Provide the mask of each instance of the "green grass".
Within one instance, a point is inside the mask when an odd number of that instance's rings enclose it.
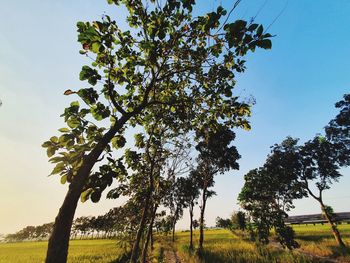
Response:
[[[296,233],[297,240],[301,245],[302,251],[316,255],[324,257],[336,258],[337,259],[346,262],[350,262],[350,224],[344,224],[337,226],[340,232],[343,240],[348,247],[344,249],[340,249],[337,244],[332,234],[329,226],[327,224],[323,225],[302,225],[293,227]]]
[[[185,260],[185,262],[194,263],[203,263],[201,262],[209,263],[213,262],[217,263],[244,262],[259,262],[263,263],[280,262],[309,262],[306,257],[292,254],[288,251],[282,251],[276,248],[257,245],[254,243],[244,239],[240,236],[232,234],[229,230],[207,230],[205,233],[205,240],[204,249],[200,258],[194,253],[190,254],[188,250],[188,232],[179,233],[177,237],[177,248],[179,253]],[[195,243],[198,239],[198,234],[196,231],[195,236]]]
[[[115,241],[111,240],[74,240],[70,242],[68,262],[81,263],[95,262],[98,263],[108,263],[114,261],[122,251],[118,248]],[[39,263],[44,262],[47,246],[47,242],[24,242],[20,243],[16,243],[0,244],[0,263]]]
[[[155,248],[152,254],[151,262],[154,263],[164,262],[164,251],[173,249],[177,250],[184,263],[203,263],[258,262],[264,263],[277,262],[285,263],[304,262],[325,262],[324,260],[314,259],[299,253],[282,250],[272,245],[265,246],[256,244],[248,240],[239,233],[233,234],[227,230],[205,230],[205,237],[204,248],[201,259],[196,254],[189,251],[189,232],[177,232],[175,245],[170,242],[171,237],[156,236]],[[333,258],[350,263],[350,225],[340,225],[339,229],[345,242],[349,248],[345,249],[339,249],[327,225],[302,225],[300,226],[294,226],[296,233],[297,240],[301,245],[301,252],[329,258]],[[118,256],[121,255],[122,251],[113,240],[72,240],[70,244],[68,263],[86,263],[90,262],[103,263],[113,263]],[[0,244],[0,263],[38,263],[44,261],[47,246],[47,242],[23,242],[19,243]],[[195,230],[194,245],[198,243],[199,232]]]
[[[350,225],[339,225],[339,230],[348,248],[344,249],[340,249],[336,243],[328,225],[306,225],[294,226],[297,239],[301,246],[300,250],[293,252],[281,249],[272,244],[265,246],[253,243],[239,234],[235,235],[226,230],[206,230],[205,237],[204,250],[200,259],[195,253],[189,253],[188,248],[189,232],[178,233],[177,237],[177,248],[179,252],[186,261],[192,263],[215,262],[219,263],[234,262],[319,262],[325,262],[325,258],[333,258],[345,262],[350,262]],[[198,231],[195,234],[195,242],[198,243]],[[311,258],[311,254],[321,258],[315,257]]]

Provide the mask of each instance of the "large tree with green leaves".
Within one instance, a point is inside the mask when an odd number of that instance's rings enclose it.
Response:
[[[160,107],[172,113],[172,117],[162,121],[175,131],[181,130],[197,129],[201,125],[219,121],[230,127],[235,126],[250,128],[246,119],[250,112],[248,105],[239,101],[232,91],[235,85],[235,73],[244,71],[245,67],[244,55],[249,51],[254,51],[256,47],[271,48],[270,34],[266,33],[261,25],[241,20],[229,23],[229,14],[221,7],[210,13],[193,17],[192,12],[195,1],[170,0],[161,5],[158,1],[152,0],[146,3],[141,0],[108,0],[109,4],[124,5],[128,11],[127,20],[130,29],[121,29],[115,21],[106,15],[101,21],[85,22],[78,22],[78,40],[82,46],[81,54],[87,55],[93,60],[92,64],[83,66],[80,75],[80,79],[87,82],[86,87],[76,91],[66,90],[65,95],[77,96],[81,100],[72,102],[62,115],[68,127],[60,128],[60,136],[54,136],[43,144],[52,163],[57,164],[51,174],[60,174],[62,183],[69,183],[69,188],[63,203],[56,218],[54,228],[49,241],[46,262],[66,262],[70,232],[79,197],[97,202],[106,188],[112,184],[113,179],[124,175],[123,167],[113,161],[113,148],[123,147],[125,143],[123,135],[127,127],[141,125],[148,122],[154,110]],[[106,164],[102,165],[97,164],[101,159],[106,159]]]
[[[273,227],[276,231],[277,237],[281,244],[291,249],[299,246],[294,240],[294,232],[290,227],[285,225],[284,221],[287,216],[287,212],[294,208],[293,203],[294,199],[299,199],[306,195],[303,185],[298,179],[302,168],[299,152],[299,148],[297,144],[298,140],[288,137],[280,144],[275,144],[272,148],[271,152],[262,168],[252,170],[245,175],[245,183],[239,195],[239,200],[242,207],[248,212],[252,219],[256,230],[259,241],[267,244],[270,231]]]

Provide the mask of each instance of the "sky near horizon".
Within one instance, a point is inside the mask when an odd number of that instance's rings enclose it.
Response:
[[[44,141],[56,134],[58,129],[65,125],[59,116],[72,99],[61,94],[68,89],[76,90],[86,85],[78,79],[81,66],[91,63],[78,53],[80,47],[77,41],[76,22],[98,20],[105,12],[122,24],[123,10],[109,5],[103,0],[32,0],[22,1],[0,0],[0,99],[3,103],[0,109],[0,233],[12,233],[28,225],[37,225],[53,221],[66,193],[67,185],[61,185],[58,176],[48,177],[53,167],[48,161],[45,151],[41,146]],[[291,1],[269,0],[243,0],[233,15],[232,19],[249,19],[258,13],[256,21],[265,25],[272,24],[268,31],[274,35],[272,51],[259,50],[247,57],[247,71],[238,77],[236,94],[242,97],[253,96],[256,100],[251,120],[252,131],[237,131],[236,145],[242,157],[239,161],[241,169],[217,176],[215,189],[218,195],[208,201],[206,216],[207,224],[214,225],[216,216],[226,217],[239,208],[236,199],[244,181],[242,176],[250,170],[263,164],[270,146],[281,141],[288,135],[299,138],[301,142],[312,139],[315,134],[323,132],[323,128],[337,112],[333,104],[350,91],[350,0],[318,0],[295,0]],[[349,169],[343,169],[343,177],[324,194],[325,202],[337,211],[350,211],[349,202],[350,173]],[[76,216],[102,214],[123,202],[119,200],[101,200],[99,204],[79,203]],[[320,213],[320,208],[312,198],[295,201],[296,207],[290,214]],[[228,9],[233,1],[218,0],[198,1],[195,12],[203,13],[211,10],[220,3]],[[179,224],[179,228],[186,228],[188,215],[185,211],[184,218]]]

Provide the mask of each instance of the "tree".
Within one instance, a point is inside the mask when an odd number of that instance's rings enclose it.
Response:
[[[197,199],[198,199],[200,193],[199,188],[200,188],[198,180],[197,181],[195,175],[192,171],[186,179],[185,178],[185,183],[183,191],[184,191],[184,201],[186,205],[189,209],[190,221],[190,238],[189,249],[192,250],[193,248],[193,234],[194,222],[193,218],[194,212],[194,207],[197,203]]]
[[[254,51],[257,46],[266,49],[271,48],[270,34],[265,33],[261,25],[240,20],[228,24],[228,18],[220,25],[221,18],[228,14],[221,6],[215,11],[202,16],[192,17],[192,11],[195,1],[171,0],[160,6],[158,1],[151,0],[146,6],[142,0],[108,0],[110,4],[125,5],[129,13],[127,20],[131,30],[122,31],[108,15],[104,16],[101,21],[87,22],[78,22],[78,40],[82,46],[81,54],[90,56],[93,60],[92,65],[84,65],[80,74],[80,80],[88,82],[88,87],[77,91],[67,90],[64,95],[76,95],[83,101],[84,107],[80,107],[80,103],[75,101],[61,114],[68,126],[60,129],[61,135],[52,137],[43,144],[51,161],[56,164],[51,174],[60,174],[62,183],[69,183],[69,188],[63,203],[56,218],[54,227],[48,246],[46,262],[66,262],[71,227],[79,198],[96,202],[100,199],[102,192],[119,176],[120,168],[108,159],[106,166],[95,167],[97,162],[113,155],[113,148],[122,148],[125,144],[124,133],[127,127],[146,124],[154,110],[160,107],[172,113],[174,117],[163,121],[176,132],[180,126],[184,131],[217,120],[229,126],[249,127],[246,117],[250,114],[249,105],[239,102],[232,92],[235,82],[235,72],[243,72],[245,68],[244,56],[249,51]],[[88,181],[93,182],[87,186]]]
[[[172,240],[174,243],[175,239],[175,230],[176,224],[178,221],[183,215],[183,210],[187,207],[188,203],[186,202],[186,198],[185,194],[187,183],[186,184],[186,179],[183,177],[179,177],[173,181],[172,188],[169,192],[168,196],[167,194],[165,205],[170,209],[170,213],[172,224]]]
[[[268,239],[271,228],[275,229],[280,243],[290,249],[297,247],[298,245],[294,240],[294,232],[290,227],[285,225],[284,220],[288,216],[286,212],[294,208],[293,203],[294,199],[299,199],[306,195],[303,185],[298,179],[302,168],[301,162],[299,156],[299,149],[297,145],[298,140],[288,137],[280,144],[275,144],[263,167],[252,170],[245,175],[245,183],[239,195],[239,200],[242,207],[247,210],[255,225],[259,241],[263,243],[269,243]]]
[[[301,177],[301,179],[309,195],[319,202],[322,212],[330,225],[334,236],[339,246],[346,247],[343,241],[328,207],[324,202],[323,197],[323,191],[329,189],[332,183],[338,181],[341,176],[339,172],[340,165],[343,163],[343,159],[339,159],[338,149],[338,145],[332,143],[324,137],[316,136],[315,138],[305,143],[301,150],[301,155],[303,166]],[[315,182],[318,193],[315,193],[310,186],[311,182]]]
[[[193,228],[196,229],[199,227],[199,222],[196,218],[194,221],[193,219]]]
[[[214,176],[219,173],[223,173],[231,169],[238,169],[239,167],[237,161],[240,157],[235,146],[230,146],[231,142],[235,139],[235,133],[226,126],[218,124],[211,129],[207,126],[205,126],[200,130],[198,130],[196,136],[198,142],[196,149],[199,153],[197,160],[198,164],[197,169],[193,172],[196,179],[199,183],[202,193],[200,211],[200,227],[199,250],[200,252],[203,248],[204,234],[204,217],[207,199],[214,195],[214,191],[208,189],[214,185]]]
[[[342,166],[346,166],[350,165],[350,94],[345,94],[342,100],[336,103],[335,105],[340,111],[336,117],[330,121],[328,125],[325,128],[327,139],[333,143],[337,148],[337,152],[339,156],[339,164]]]
[[[251,171],[245,175],[245,183],[239,195],[239,200],[242,207],[248,212],[254,227],[251,231],[255,231],[259,241],[264,244],[270,243],[269,242],[270,231],[273,227],[276,231],[277,237],[281,245],[290,249],[297,247],[299,246],[294,240],[294,234],[293,229],[285,225],[284,220],[288,216],[277,201],[276,196],[276,191],[270,188],[269,184],[271,179],[263,168],[251,170]]]
[[[244,231],[245,230],[247,226],[247,222],[246,215],[243,211],[237,211],[239,212],[234,212],[231,217],[231,220],[233,227],[237,228]]]
[[[52,231],[53,223],[42,224],[44,225],[34,226],[27,226],[19,231],[13,234],[6,235],[5,238],[6,241],[12,242],[16,241],[16,242],[20,241],[29,240],[41,240],[47,238],[51,232]]]
[[[220,228],[224,228],[229,229],[232,227],[232,223],[231,219],[228,218],[226,219],[218,217],[216,219],[216,227]]]

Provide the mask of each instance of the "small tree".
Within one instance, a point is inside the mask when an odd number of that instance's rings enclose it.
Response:
[[[194,221],[193,219],[193,228],[196,229],[199,227],[199,222],[196,218]]]
[[[232,227],[232,223],[231,219],[228,218],[226,219],[218,217],[216,219],[216,227],[221,228],[230,229]]]
[[[176,224],[178,221],[183,215],[183,210],[187,207],[188,203],[186,202],[186,198],[185,193],[187,185],[186,179],[183,177],[178,177],[174,182],[172,186],[172,188],[166,198],[167,198],[166,203],[165,203],[170,210],[170,214],[172,222],[172,240],[174,243],[175,239],[175,228]]]
[[[197,132],[196,136],[198,141],[196,148],[199,153],[198,158],[197,156],[198,165],[194,175],[199,183],[202,193],[200,211],[200,228],[199,251],[203,249],[204,233],[204,217],[207,199],[214,195],[216,193],[208,189],[214,185],[214,176],[219,173],[223,173],[231,169],[238,169],[238,165],[237,161],[240,157],[235,146],[229,146],[235,138],[235,134],[226,126],[218,124],[217,125],[205,126]]]
[[[247,223],[246,214],[242,211],[237,211],[239,212],[234,212],[231,217],[232,226],[235,228],[237,228],[244,231],[246,229]]]
[[[303,185],[298,179],[302,167],[299,156],[299,149],[297,145],[298,140],[288,137],[281,144],[277,144],[272,147],[271,153],[268,157],[263,167],[251,171],[245,175],[245,183],[239,195],[239,201],[243,208],[248,211],[256,227],[259,240],[263,243],[269,243],[268,239],[271,228],[275,228],[280,243],[290,249],[297,247],[298,245],[294,240],[294,233],[292,229],[284,223],[286,217],[288,216],[286,212],[293,208],[293,200],[300,198],[306,195]]]
[[[330,225],[334,236],[339,246],[344,247],[345,245],[343,241],[328,207],[324,202],[323,197],[323,192],[330,188],[331,184],[338,181],[341,176],[339,172],[340,165],[343,161],[339,159],[338,149],[337,145],[333,144],[325,138],[317,135],[314,139],[305,143],[301,150],[301,155],[303,166],[301,177],[301,179],[309,195],[315,199],[320,204],[322,212]],[[312,189],[310,185],[313,181],[319,193],[315,193]]]
[[[194,211],[193,211],[200,193],[199,188],[198,182],[196,179],[195,175],[192,171],[186,179],[185,178],[184,196],[184,200],[186,204],[186,205],[189,209],[190,221],[190,238],[189,249],[192,250],[193,248],[193,231],[194,225],[193,219]]]

